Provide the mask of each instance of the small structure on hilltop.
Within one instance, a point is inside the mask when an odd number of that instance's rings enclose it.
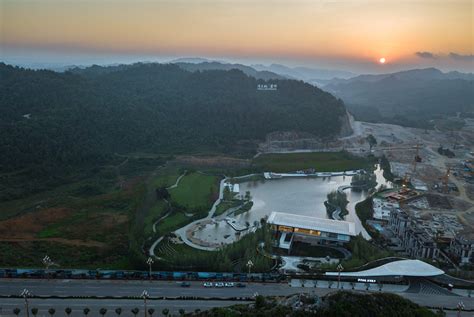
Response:
[[[257,86],[257,90],[264,91],[276,91],[278,89],[278,85],[276,84],[258,84]]]

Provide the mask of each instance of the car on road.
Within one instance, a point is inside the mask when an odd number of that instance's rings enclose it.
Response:
[[[237,282],[236,287],[242,288],[246,287],[246,284],[242,283],[238,283]]]
[[[225,287],[234,287],[234,283],[232,282],[226,282],[225,285]]]
[[[216,282],[218,283],[215,283],[215,287],[220,288],[224,287],[225,286],[224,283],[220,282]]]
[[[213,283],[211,282],[207,282],[203,283],[203,286],[209,288],[209,287],[213,287]]]
[[[188,282],[183,282],[179,284],[181,285],[179,286],[184,287],[189,287],[192,285]]]

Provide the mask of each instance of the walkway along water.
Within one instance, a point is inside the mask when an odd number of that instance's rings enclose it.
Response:
[[[223,199],[224,186],[226,182],[232,179],[224,175],[224,177],[220,182],[218,199],[213,204],[206,217],[194,221],[173,232],[187,245],[200,250],[209,251],[215,251],[222,247],[222,245],[212,245],[212,243],[208,243],[208,245],[203,245],[193,242],[190,235],[200,226],[212,223],[212,221],[220,221],[230,214],[227,212],[215,218],[213,218],[217,207]],[[349,202],[348,208],[351,208],[352,219],[350,220],[356,222],[356,227],[360,228],[360,232],[365,239],[370,240],[372,239],[360,222],[354,209],[355,204],[366,198],[362,196],[362,199],[357,198],[357,201]],[[149,250],[150,255],[154,255],[154,250],[158,244],[162,241],[163,237],[158,237]],[[231,178],[233,179],[240,179],[250,178],[254,176],[263,175],[260,173],[256,173]],[[328,178],[328,175],[337,176],[343,176],[345,172],[336,172],[332,173],[324,173],[320,175]],[[186,172],[179,176],[175,184],[167,188],[169,189],[176,188],[179,184],[180,180],[185,176]],[[349,185],[343,185],[336,188],[340,192],[353,187]],[[340,211],[333,213],[334,219],[343,220],[340,216]],[[169,213],[157,220],[154,225],[154,233],[156,224],[160,221],[163,221],[170,214]],[[313,176],[313,178],[319,178],[314,176]],[[274,180],[273,181],[278,182],[278,180]]]

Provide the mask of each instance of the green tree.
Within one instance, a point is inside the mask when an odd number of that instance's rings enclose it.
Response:
[[[116,308],[115,311],[116,314],[118,315],[116,316],[120,316],[122,312],[122,308],[118,307],[120,308]]]
[[[132,314],[136,317],[136,316],[139,312],[140,310],[136,307],[131,310]]]
[[[182,308],[180,308],[179,311],[180,316],[184,316],[185,312],[186,311]]]
[[[90,311],[90,309],[86,307],[86,308],[83,309],[83,313],[86,317],[89,313]]]
[[[265,300],[265,299],[262,295],[258,295],[257,297],[256,295],[255,302],[255,308],[258,310],[264,308],[266,303]]]
[[[38,308],[33,308],[32,307],[31,312],[33,315],[34,316],[36,316],[38,313]]]
[[[168,316],[169,312],[169,309],[165,308],[162,310],[162,314],[165,316]]]
[[[367,142],[369,143],[370,151],[372,150],[373,146],[377,145],[377,141],[373,135],[371,134],[369,134],[366,138]]]
[[[13,311],[13,313],[17,316],[20,314],[21,310],[22,309],[16,308],[14,308]]]
[[[150,308],[148,310],[148,314],[151,316],[154,314],[155,310],[156,309]]]
[[[72,312],[72,309],[68,307],[66,309],[65,307],[65,312],[68,317]]]
[[[55,315],[54,314],[56,313],[56,310],[53,308],[49,308],[48,310],[48,314],[49,313],[51,317]]]
[[[107,309],[105,308],[101,308],[99,311],[100,315],[105,316],[106,312],[107,314]]]

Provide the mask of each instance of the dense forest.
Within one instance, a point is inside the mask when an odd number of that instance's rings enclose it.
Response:
[[[0,173],[10,173],[28,169],[40,174],[58,173],[62,170],[86,165],[93,166],[107,162],[114,153],[142,152],[164,154],[193,153],[199,152],[216,153],[248,154],[255,150],[257,142],[269,132],[291,130],[308,132],[321,137],[335,136],[341,128],[340,118],[346,114],[343,103],[328,93],[303,82],[292,80],[273,80],[279,86],[277,91],[259,91],[256,86],[267,82],[248,76],[238,70],[187,71],[174,64],[140,64],[105,67],[95,66],[84,69],[76,68],[64,73],[42,70],[31,70],[0,64]]]
[[[418,69],[388,74],[374,75],[362,75],[349,79],[335,79],[331,81],[323,88],[344,100],[350,112],[359,120],[373,122],[384,122],[394,124],[424,128],[432,128],[432,120],[455,115],[459,112],[464,113],[472,112],[474,108],[474,75],[455,72],[444,73],[434,68]]]

